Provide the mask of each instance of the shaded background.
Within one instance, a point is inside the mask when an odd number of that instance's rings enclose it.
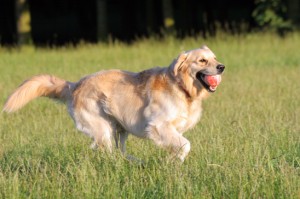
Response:
[[[81,41],[90,42],[95,42],[111,40],[118,40],[129,42],[141,37],[157,36],[162,37],[167,34],[172,34],[180,38],[188,36],[204,36],[202,37],[214,36],[219,32],[226,32],[232,34],[238,34],[247,33],[253,31],[275,31],[280,35],[284,36],[286,32],[297,30],[300,24],[300,0],[212,0],[208,1],[186,0],[108,0],[0,0],[0,41],[1,45],[17,45],[21,43],[25,43],[32,42],[36,45],[52,45],[75,44]]]

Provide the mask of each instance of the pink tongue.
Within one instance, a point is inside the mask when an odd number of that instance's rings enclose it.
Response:
[[[208,85],[214,89],[220,84],[221,80],[221,75],[210,75],[212,76],[208,75],[205,75],[204,80]]]

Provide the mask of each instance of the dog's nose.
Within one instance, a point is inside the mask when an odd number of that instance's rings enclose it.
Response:
[[[225,66],[221,64],[217,65],[216,67],[219,72],[223,72],[225,68]]]

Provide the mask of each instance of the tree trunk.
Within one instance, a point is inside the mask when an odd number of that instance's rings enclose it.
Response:
[[[108,28],[107,23],[106,0],[96,0],[97,9],[96,13],[97,17],[96,24],[97,22],[97,38],[102,41],[107,39],[108,33],[107,26]]]
[[[300,26],[300,14],[299,16],[300,10],[300,1],[298,0],[288,0],[287,4],[288,8],[288,17],[292,20],[293,24],[294,24],[298,26]]]

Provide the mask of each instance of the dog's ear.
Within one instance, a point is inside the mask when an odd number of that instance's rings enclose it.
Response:
[[[181,70],[184,65],[184,63],[187,59],[189,55],[189,53],[188,52],[184,52],[183,54],[182,52],[174,62],[173,65],[173,72],[176,77],[178,73]]]
[[[203,45],[202,44],[201,49],[211,50],[207,47],[209,46]]]

